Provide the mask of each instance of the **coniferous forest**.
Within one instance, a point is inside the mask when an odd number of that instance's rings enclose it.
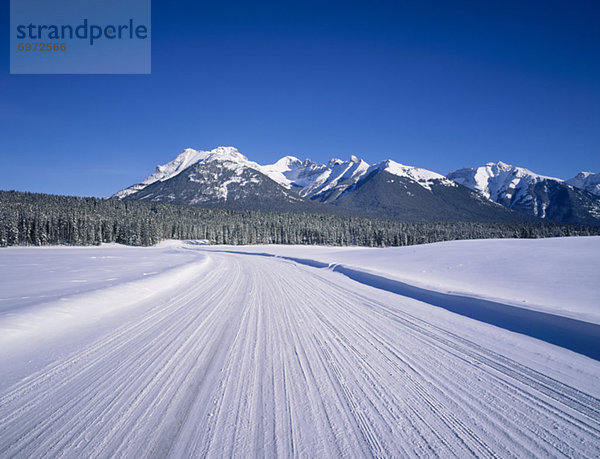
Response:
[[[295,213],[271,213],[255,211],[236,211],[164,204],[75,197],[11,191],[0,191],[0,246],[31,245],[94,245],[113,242],[137,246],[149,246],[165,239],[202,239],[214,244],[290,244],[351,245],[381,247],[409,245],[461,239],[504,238],[533,238],[567,236],[600,235],[600,227],[539,222],[508,223],[450,222],[409,222],[348,216]]]

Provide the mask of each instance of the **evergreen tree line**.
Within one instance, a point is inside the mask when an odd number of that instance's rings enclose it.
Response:
[[[534,238],[564,236],[599,235],[600,227],[532,222],[514,223],[442,222],[408,222],[348,216],[293,213],[273,213],[254,211],[236,211],[131,201],[124,201],[51,195],[0,190],[0,246],[31,245],[94,245],[113,242],[137,246],[153,245],[164,239],[203,239],[215,244],[287,244],[352,245],[376,247],[409,245],[461,239],[502,238]]]

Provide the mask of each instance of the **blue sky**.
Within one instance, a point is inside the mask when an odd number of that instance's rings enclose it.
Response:
[[[0,61],[0,188],[65,194],[105,196],[147,177],[157,164],[167,162],[185,148],[210,149],[220,145],[232,145],[253,160],[266,164],[288,154],[320,161],[354,154],[371,163],[389,158],[442,173],[497,160],[529,168],[541,174],[569,178],[581,170],[600,171],[600,3],[596,1],[388,1],[300,2],[164,1],[152,1],[152,75],[9,75],[8,51]],[[0,46],[8,50],[8,2],[2,2]]]

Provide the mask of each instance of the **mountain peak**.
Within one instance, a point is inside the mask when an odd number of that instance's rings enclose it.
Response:
[[[511,165],[506,163],[502,161],[499,161],[495,163],[489,163],[486,165],[490,166],[494,166],[501,170],[505,170],[506,171],[514,169],[518,169]]]
[[[258,167],[258,170],[268,175],[277,174],[282,174],[290,171],[295,168],[302,166],[303,164],[299,159],[293,156],[288,155],[288,156],[283,157],[274,163],[269,165],[261,166]],[[278,178],[274,181],[280,181]]]
[[[458,183],[481,193],[488,198],[514,210],[527,213],[547,220],[574,223],[583,223],[597,224],[600,219],[600,204],[592,197],[574,188],[581,188],[594,194],[595,189],[593,184],[582,176],[565,182],[557,178],[540,175],[522,167],[509,166],[501,162],[497,162],[478,167],[461,169],[451,173],[447,177]],[[600,194],[600,186],[596,191]]]
[[[600,176],[600,174],[589,171],[581,171],[575,176],[578,178],[582,179],[586,179],[591,176]]]
[[[296,157],[289,155],[287,155],[278,160],[275,164],[284,164],[301,163],[301,161]]]
[[[516,177],[528,177],[537,181],[546,180],[552,180],[562,182],[563,180],[555,177],[547,176],[536,173],[524,167],[510,165],[501,161],[496,162],[498,163],[488,163],[484,166],[491,167],[494,171],[494,175],[497,175],[498,173],[507,172],[513,173]]]
[[[436,173],[428,170],[410,166],[407,166],[389,159],[372,166],[372,169],[378,169],[400,177],[406,177],[416,182],[423,187],[431,191],[431,185],[433,180],[438,180],[447,185],[453,185],[452,182],[442,175]]]
[[[247,158],[238,151],[235,147],[227,146],[221,146],[209,151],[197,150],[190,148],[185,149],[171,161],[165,164],[157,166],[155,172],[143,181],[130,187],[120,191],[113,196],[120,199],[126,197],[156,182],[167,180],[177,175],[189,167],[201,161],[212,161],[216,160],[220,161],[224,160],[251,165]]]
[[[600,196],[600,173],[595,173],[587,171],[582,171],[574,177],[570,179],[566,180],[566,183],[576,188],[582,189],[591,193],[597,196]]]
[[[248,158],[239,152],[235,147],[227,146],[220,146],[210,151],[208,157],[204,159],[227,160],[236,161],[242,161],[247,162]]]

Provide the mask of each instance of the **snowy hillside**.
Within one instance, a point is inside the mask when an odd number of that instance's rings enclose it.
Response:
[[[347,249],[268,246],[277,256],[267,254],[264,247],[209,247],[197,242],[167,241],[156,247],[10,248],[0,252],[0,457],[64,456],[69,457],[411,457],[415,456],[468,457],[598,457],[600,453],[600,365],[596,259],[600,238],[456,242],[398,249]],[[565,305],[557,309],[551,283],[558,282]],[[516,307],[524,299],[536,306]],[[484,312],[480,319],[473,318],[473,312]]]
[[[324,200],[331,200],[338,197],[343,193],[348,190],[361,179],[375,172],[386,171],[396,176],[409,179],[426,189],[430,190],[430,184],[434,181],[449,186],[457,186],[444,176],[428,170],[400,164],[392,160],[387,160],[371,165],[355,156],[351,156],[350,160],[346,161],[334,158],[326,164],[320,164],[314,163],[309,160],[301,161],[294,157],[288,156],[271,165],[261,166],[260,170],[277,182],[290,189],[297,189],[301,196],[316,198],[327,196]]]
[[[573,187],[558,178],[549,177],[537,174],[525,168],[509,165],[502,162],[488,163],[481,167],[460,169],[447,175],[449,179],[481,193],[488,198],[514,210],[552,221],[595,225],[600,224],[600,200],[592,194]]]
[[[154,183],[168,180],[177,175],[191,166],[199,162],[224,161],[246,165],[255,168],[259,166],[255,163],[251,162],[234,147],[219,147],[210,151],[195,150],[190,148],[186,149],[173,160],[163,165],[158,165],[155,172],[143,181],[130,187],[116,193],[113,197],[121,199],[141,190]]]
[[[392,160],[386,160],[371,167],[367,172],[367,174],[374,170],[390,172],[389,173],[398,177],[404,177],[412,180],[427,190],[431,190],[431,185],[435,183],[451,187],[456,185],[455,183],[442,175],[425,169],[407,166],[398,163]]]
[[[565,182],[573,186],[584,190],[597,196],[600,196],[600,173],[586,172],[581,172],[574,177]]]
[[[320,164],[314,163],[308,159],[302,162],[296,158],[288,156],[271,165],[261,167],[262,171],[275,181],[288,188],[297,190],[301,196],[318,199],[322,201],[333,200],[361,178],[369,168],[368,164],[353,155],[348,162],[333,158],[326,164]]]
[[[487,197],[498,202],[507,200],[512,201],[517,201],[527,199],[529,187],[532,185],[546,180],[561,181],[560,179],[538,175],[525,168],[512,166],[500,161],[496,163],[488,163],[482,167],[461,169],[448,175],[448,177],[454,181],[477,191],[483,194]]]

